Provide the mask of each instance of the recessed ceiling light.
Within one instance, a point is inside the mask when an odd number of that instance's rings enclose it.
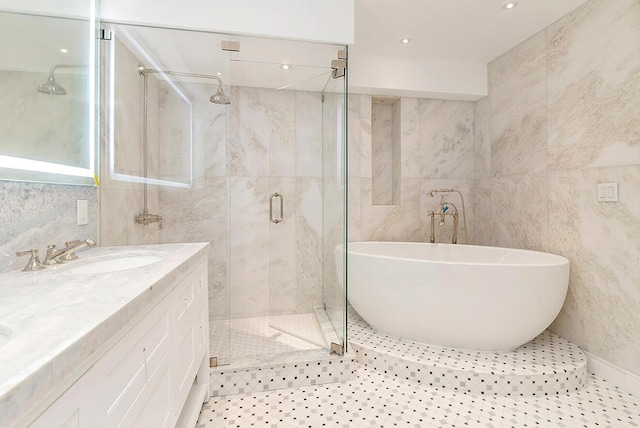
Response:
[[[220,72],[215,73],[219,76],[220,76],[223,74]]]
[[[504,3],[503,9],[508,10],[515,8],[517,5],[517,1],[511,1],[505,4]]]
[[[63,48],[59,50],[61,51],[60,52],[64,53],[68,53],[68,49],[64,48]]]
[[[287,64],[282,64],[281,68],[284,70],[287,70],[291,67]]]
[[[402,44],[408,44],[411,40],[408,38],[403,38],[401,41]]]

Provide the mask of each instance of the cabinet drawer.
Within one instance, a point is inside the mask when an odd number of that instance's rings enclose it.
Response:
[[[165,299],[128,335],[115,345],[95,367],[104,380],[101,388],[106,410],[106,416],[109,426],[115,426],[122,418],[147,382],[158,368],[161,361],[171,344],[171,307],[169,299]]]
[[[187,323],[191,314],[191,309],[194,304],[194,295],[196,280],[196,272],[193,272],[184,279],[176,289],[175,295],[174,306],[176,324],[178,331],[181,331],[181,327]]]

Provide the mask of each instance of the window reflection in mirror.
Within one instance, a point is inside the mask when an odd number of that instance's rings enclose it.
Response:
[[[96,107],[95,96],[95,50],[95,21],[92,17],[84,20],[0,12],[0,118],[0,180],[10,180],[93,185],[96,161],[95,114]]]
[[[149,47],[154,37],[169,30],[121,25],[107,25],[113,38],[105,47],[105,96],[108,107],[106,114],[106,135],[109,179],[113,180],[176,187],[191,187],[192,181],[192,97],[184,87],[189,87],[189,78],[175,78],[162,72],[174,69],[160,60],[156,50]],[[145,76],[139,72],[139,66],[158,71]],[[177,66],[177,72],[189,71]]]

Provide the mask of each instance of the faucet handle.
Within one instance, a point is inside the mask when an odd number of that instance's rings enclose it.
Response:
[[[38,256],[38,249],[31,249],[24,251],[16,252],[16,256],[20,257],[21,256],[30,255],[29,261],[25,267],[22,271],[35,271],[45,269],[45,268],[41,263]]]

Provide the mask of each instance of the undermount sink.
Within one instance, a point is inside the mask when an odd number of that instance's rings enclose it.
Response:
[[[0,325],[0,348],[8,342],[12,336],[12,330],[7,327]]]
[[[118,255],[95,260],[88,260],[81,264],[68,269],[67,272],[75,274],[98,274],[118,271],[140,267],[155,263],[162,260],[162,256],[156,255],[151,255],[147,254],[143,255],[136,254],[134,255]]]

